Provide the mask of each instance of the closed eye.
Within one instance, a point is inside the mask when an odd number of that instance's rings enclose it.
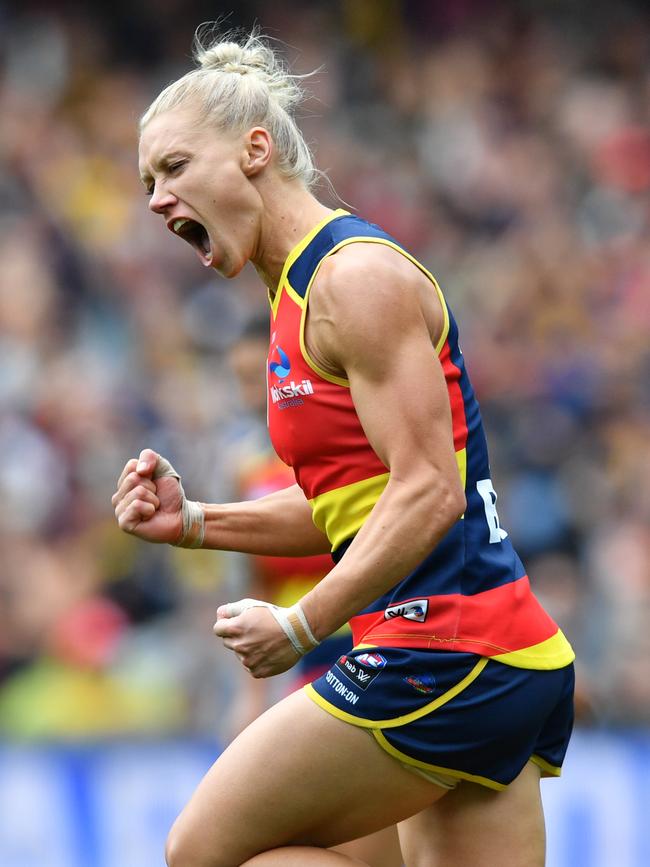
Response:
[[[172,163],[167,166],[167,173],[172,176],[178,173],[186,164],[186,160],[176,162]],[[153,196],[155,184],[151,181],[145,185],[145,194],[149,197]]]

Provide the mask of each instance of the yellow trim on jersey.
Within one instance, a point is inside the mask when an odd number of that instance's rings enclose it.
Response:
[[[536,670],[557,670],[570,664],[575,658],[575,654],[570,644],[560,629],[552,637],[532,646],[515,651],[492,656],[491,659],[513,667]]]
[[[310,292],[314,281],[324,261],[343,247],[353,243],[375,243],[390,247],[398,252],[414,264],[432,283],[438,295],[443,313],[443,328],[435,348],[436,353],[439,354],[447,338],[449,329],[449,313],[444,296],[435,278],[418,260],[397,244],[387,239],[362,236],[352,236],[343,240],[333,247],[316,265],[305,292],[304,302],[301,298],[298,303],[303,307],[299,334],[300,346],[303,357],[306,362],[321,378],[338,385],[349,388],[349,380],[327,372],[316,363],[308,353],[304,339],[304,332]],[[294,300],[298,297],[292,288],[291,295]]]
[[[279,300],[284,290],[286,289],[294,302],[301,306],[304,301],[295,291],[288,282],[287,277],[290,268],[312,240],[319,233],[323,227],[333,220],[341,216],[350,214],[345,209],[337,209],[322,220],[307,233],[289,253],[283,267],[276,289],[274,298],[269,289],[269,301],[274,319],[277,314],[279,304]]]
[[[460,476],[462,487],[464,491],[466,487],[467,459],[466,447],[461,450],[455,452],[456,461]]]
[[[307,684],[304,688],[307,695],[318,705],[337,718],[360,727],[373,729],[378,728],[391,728],[407,724],[423,717],[439,708],[458,695],[478,677],[489,661],[487,657],[482,657],[468,674],[453,687],[431,702],[408,714],[385,720],[371,720],[360,718],[340,709],[325,699],[313,688],[312,684]]]
[[[561,767],[555,766],[552,765],[536,754],[534,754],[530,757],[530,761],[537,765],[539,767],[548,775],[557,777],[561,776],[562,771]]]
[[[402,752],[389,743],[381,731],[373,728],[372,733],[380,746],[389,754],[401,762],[423,770],[432,772],[454,778],[477,783],[495,790],[500,791],[505,789],[506,785],[492,780],[485,777],[430,764],[413,758]]]
[[[367,518],[388,483],[390,473],[381,474],[328,491],[309,500],[312,510],[312,518],[315,524],[328,538],[334,550],[343,542],[356,534]]]

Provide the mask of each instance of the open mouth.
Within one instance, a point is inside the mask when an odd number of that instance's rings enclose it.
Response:
[[[174,233],[188,242],[197,252],[203,264],[210,264],[212,253],[211,245],[208,233],[204,226],[198,222],[187,218],[179,218],[174,221],[172,226]]]

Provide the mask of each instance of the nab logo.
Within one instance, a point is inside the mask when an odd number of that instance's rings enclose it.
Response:
[[[349,680],[354,683],[356,687],[364,691],[369,687],[379,674],[381,670],[386,664],[386,659],[378,653],[365,653],[356,657],[352,657],[345,655],[339,657],[334,667],[345,677]]]
[[[424,622],[427,618],[429,599],[417,599],[394,605],[385,609],[384,616],[386,620],[398,617],[402,617],[409,620],[419,622]]]
[[[276,375],[281,383],[289,375],[291,368],[291,364],[288,356],[280,346],[277,346],[277,351],[280,361],[278,362],[274,361],[270,361],[269,366],[270,372]]]

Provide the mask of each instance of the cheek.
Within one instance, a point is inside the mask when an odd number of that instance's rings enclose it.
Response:
[[[215,179],[215,183],[207,187],[212,204],[217,206],[221,203],[227,202],[232,207],[239,208],[244,204],[248,193],[248,183],[238,167],[231,165],[227,165],[222,167]]]

